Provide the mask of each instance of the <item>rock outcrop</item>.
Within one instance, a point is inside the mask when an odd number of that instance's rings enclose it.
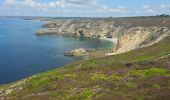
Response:
[[[121,29],[120,27],[116,28],[113,26],[114,22],[110,21],[112,22],[106,22],[102,20],[95,20],[97,21],[89,20],[58,20],[51,22],[45,25],[45,27],[48,29],[41,30],[36,33],[40,35],[45,34],[57,34],[72,35],[76,36],[91,37],[106,37],[110,38],[114,37],[111,35],[115,32],[114,31]]]
[[[68,52],[64,53],[65,56],[83,56],[87,55],[87,51],[85,49],[81,48],[73,50],[70,52]]]
[[[166,37],[169,36],[170,32],[169,34],[168,28],[164,27],[147,27],[149,28],[141,27],[133,27],[135,28],[131,28],[125,32],[124,33],[121,37],[120,35],[119,41],[118,39],[117,49],[115,53],[115,54],[122,53],[129,51],[133,49],[140,48],[147,46],[149,46],[153,44],[157,43]]]

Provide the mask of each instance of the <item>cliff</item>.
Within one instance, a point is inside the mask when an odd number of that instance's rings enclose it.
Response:
[[[170,33],[168,29],[169,28],[163,27],[147,27],[149,28],[141,27],[134,27],[129,29],[120,36],[118,40],[116,51],[113,53],[108,54],[110,55],[115,54],[122,53],[135,49],[144,47],[153,45],[153,44],[157,43],[166,37],[170,35]]]
[[[95,37],[102,38],[106,38],[113,39],[117,38],[118,41],[115,43],[117,44],[116,48],[112,48],[114,53],[110,53],[107,55],[111,55],[125,52],[138,48],[151,45],[158,42],[164,38],[165,37],[169,35],[170,22],[170,18],[153,18],[147,17],[149,18],[103,18],[75,19],[63,19],[53,20],[48,23],[44,25],[44,29],[37,32],[38,35],[49,34],[56,34],[69,35],[87,37],[97,38]]]

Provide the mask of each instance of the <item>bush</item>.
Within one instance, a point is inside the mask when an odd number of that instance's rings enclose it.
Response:
[[[160,85],[158,84],[153,84],[152,87],[156,89],[160,89]]]
[[[113,73],[113,74],[109,76],[110,75],[101,74],[103,73],[97,73],[99,74],[95,74],[90,78],[93,80],[100,80],[113,81],[117,81],[122,79],[123,78],[119,75],[115,73]]]

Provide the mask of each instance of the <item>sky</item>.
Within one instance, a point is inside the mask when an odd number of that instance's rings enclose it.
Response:
[[[170,14],[170,0],[0,0],[0,16],[40,16],[59,17],[119,17],[138,16],[147,16],[165,14]]]

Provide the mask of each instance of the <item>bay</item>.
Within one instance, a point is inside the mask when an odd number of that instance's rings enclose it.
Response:
[[[109,48],[113,47],[111,42],[99,39],[82,38],[78,37],[69,37],[57,35],[46,35],[40,36],[35,34],[37,30],[41,29],[41,27],[45,22],[33,20],[25,20],[17,18],[0,18],[0,84],[3,84],[15,81],[43,72],[54,69],[61,66],[65,65],[74,61],[79,60],[79,58],[73,57],[67,57],[63,55],[64,52],[72,50],[78,48],[92,49],[101,48]]]

